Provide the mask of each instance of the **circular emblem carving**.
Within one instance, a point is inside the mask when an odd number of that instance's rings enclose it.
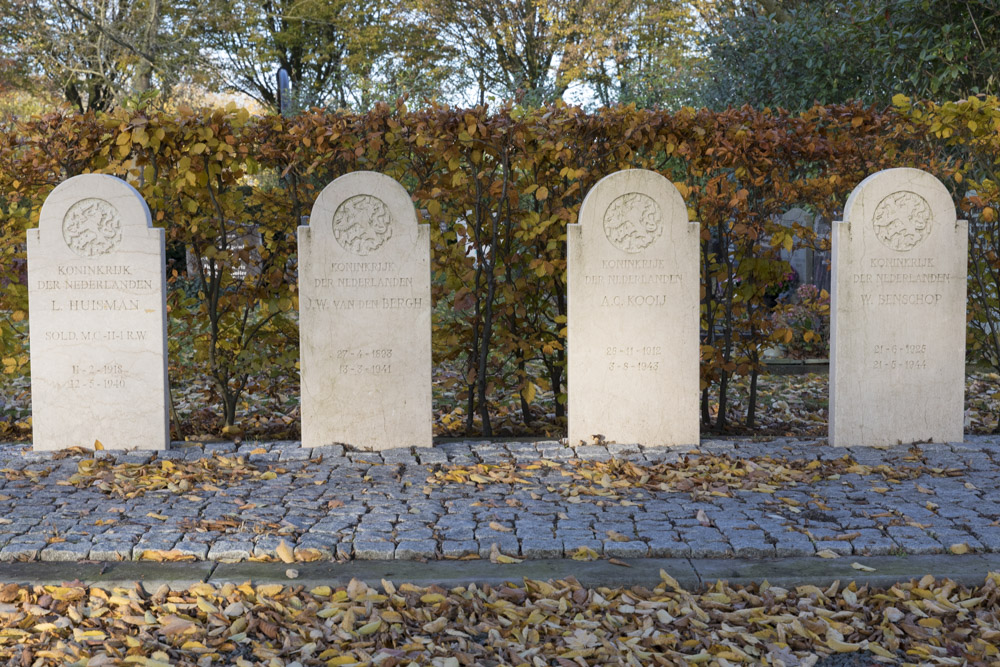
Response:
[[[618,197],[609,206],[604,216],[603,227],[607,238],[615,247],[629,253],[637,253],[651,245],[661,235],[663,226],[660,208],[654,199],[642,193],[633,192]]]
[[[877,237],[882,244],[894,250],[904,252],[911,250],[930,234],[933,216],[929,204],[922,196],[912,192],[904,191],[891,194],[883,199],[876,208],[873,218],[873,228]]]
[[[380,248],[392,235],[392,219],[388,208],[382,200],[370,195],[357,195],[344,200],[335,212],[333,220],[333,229],[335,238],[344,249],[355,254],[364,256]]]
[[[78,201],[69,208],[63,220],[62,229],[64,241],[73,252],[83,257],[93,257],[107,254],[117,249],[122,237],[122,224],[117,209],[104,199],[89,198]]]

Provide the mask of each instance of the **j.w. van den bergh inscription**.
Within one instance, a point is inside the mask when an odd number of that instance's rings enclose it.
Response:
[[[683,198],[672,183],[653,171],[627,170],[606,176],[588,194],[581,209],[579,223],[568,226],[568,410],[570,443],[586,441],[599,434],[611,441],[649,445],[693,445],[698,443],[698,331],[699,325],[698,224],[689,222]]]
[[[34,449],[49,450],[83,445],[89,447],[98,439],[106,449],[165,449],[168,445],[164,232],[153,228],[148,209],[139,193],[127,183],[111,176],[90,174],[71,178],[54,189],[42,206],[38,228],[28,232],[28,273],[33,430]]]
[[[404,188],[388,176],[371,172],[356,172],[337,179],[324,189],[313,208],[309,226],[299,227],[300,344],[302,395],[302,443],[308,447],[343,443],[366,449],[431,445],[430,266],[429,229],[417,223],[413,204]]]
[[[967,223],[957,220],[953,202],[946,188],[932,175],[913,169],[890,169],[866,178],[852,193],[845,208],[845,221],[834,224],[832,261],[830,407],[830,443],[836,446],[887,446],[918,441],[960,441],[963,437],[963,411],[966,311]]]
[[[358,195],[349,198],[340,204],[333,216],[334,236],[342,248],[356,255],[366,256],[376,251],[392,237],[393,218],[385,202],[372,195]]]

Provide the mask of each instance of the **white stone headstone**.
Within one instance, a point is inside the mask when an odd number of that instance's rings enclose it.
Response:
[[[957,219],[953,201],[947,189],[933,175],[909,167],[880,171],[861,182],[848,198],[843,222],[835,222],[832,237],[831,347],[829,442],[836,446],[888,446],[923,441],[959,441],[963,440],[965,371],[967,251],[967,223]]]
[[[656,446],[697,444],[699,440],[699,223],[689,221],[685,202],[675,186],[660,174],[644,170],[625,170],[606,176],[589,191],[582,205],[578,224],[568,225],[568,396],[569,442],[574,445],[600,435],[610,441]]]
[[[169,441],[166,332],[164,230],[153,228],[150,214],[142,197],[132,186],[114,176],[89,174],[74,177],[57,186],[43,203],[38,228],[27,231],[33,444],[36,450],[51,450],[77,446],[93,447],[96,439],[107,449],[167,449]]]
[[[384,174],[363,171],[347,174],[330,183],[321,193],[312,210],[309,225],[298,228],[302,446],[310,447],[342,443],[373,450],[410,446],[432,445],[431,367],[430,238],[428,225],[417,223],[414,206],[404,187]]]

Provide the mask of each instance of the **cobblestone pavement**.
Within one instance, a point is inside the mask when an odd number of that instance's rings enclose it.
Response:
[[[321,553],[324,558],[381,560],[488,557],[495,543],[502,554],[527,558],[558,558],[587,546],[605,557],[766,558],[811,555],[826,549],[845,556],[942,553],[961,543],[974,552],[1000,552],[1000,436],[970,436],[963,444],[919,444],[926,466],[965,469],[961,477],[924,476],[877,490],[880,478],[846,474],[834,480],[782,489],[778,494],[737,491],[735,496],[693,500],[690,493],[621,489],[618,499],[573,498],[546,488],[564,481],[560,471],[540,470],[533,486],[445,484],[429,485],[426,478],[442,465],[557,459],[605,460],[613,456],[643,463],[676,460],[688,451],[612,444],[571,448],[556,442],[446,442],[429,449],[397,449],[379,453],[347,451],[338,446],[305,451],[295,442],[193,445],[155,454],[158,459],[198,459],[217,453],[237,453],[260,470],[273,469],[277,474],[192,493],[155,491],[125,501],[93,486],[80,488],[67,484],[83,457],[33,453],[24,443],[0,446],[0,560],[130,560],[161,551],[221,562],[274,557],[282,539],[300,553]],[[770,454],[793,459],[834,459],[850,454],[858,463],[901,465],[910,448],[838,450],[816,441],[780,439],[767,441],[702,440],[699,452],[747,457]],[[118,462],[143,463],[154,454],[97,452]]]

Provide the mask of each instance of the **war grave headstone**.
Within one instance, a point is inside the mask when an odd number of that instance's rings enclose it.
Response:
[[[572,445],[599,435],[610,441],[657,446],[698,444],[699,438],[698,406],[699,372],[699,223],[689,221],[684,199],[669,179],[649,170],[625,170],[606,176],[589,191],[581,207],[579,223],[568,225],[568,436]]]
[[[73,177],[56,187],[43,203],[38,228],[27,231],[33,447],[39,451],[79,446],[93,447],[96,439],[107,449],[167,449],[169,441],[166,333],[164,230],[154,228],[144,199],[132,186],[114,176],[90,174]]]
[[[298,228],[302,446],[311,447],[341,443],[372,450],[432,444],[431,366],[430,236],[427,224],[417,224],[414,206],[405,189],[391,177],[373,172],[355,172],[340,177],[326,187],[315,202],[308,225]]]
[[[947,188],[931,174],[915,169],[900,168],[881,171],[867,178],[853,190],[845,207],[844,221],[835,223],[832,234],[831,349],[829,442],[836,446],[889,446],[920,441],[951,442],[962,441],[965,367],[967,262],[967,222],[956,219],[955,207]]]

